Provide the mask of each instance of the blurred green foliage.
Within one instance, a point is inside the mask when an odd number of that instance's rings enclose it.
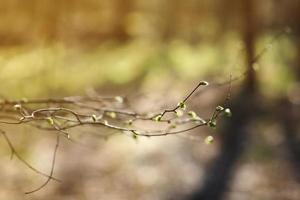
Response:
[[[139,85],[153,85],[158,86],[170,80],[197,80],[206,78],[217,81],[229,79],[229,74],[236,75],[242,74],[245,69],[243,39],[242,33],[245,26],[243,3],[233,0],[226,2],[219,0],[214,1],[206,0],[201,1],[193,0],[182,1],[178,0],[144,1],[140,0],[114,0],[110,1],[98,0],[75,0],[71,1],[63,0],[30,0],[26,1],[18,0],[1,0],[0,5],[0,94],[6,97],[14,98],[77,94],[83,93],[85,88],[94,87],[127,85],[135,82]],[[287,34],[276,40],[255,66],[259,68],[259,75],[262,89],[271,95],[282,94],[293,80],[293,76],[290,71],[291,61],[295,59],[297,48]],[[257,27],[252,31],[257,32],[256,41],[257,52],[266,47],[274,36],[286,26],[280,23],[286,18],[290,19],[288,13],[280,12],[280,19],[273,15],[279,7],[289,11],[297,1],[283,2],[276,4],[269,0],[254,4]],[[294,27],[293,21],[289,24]]]
[[[86,88],[93,87],[125,85],[143,78],[142,83],[157,82],[163,84],[164,80],[175,79],[184,81],[208,78],[216,81],[229,80],[229,74],[240,76],[244,70],[244,51],[238,36],[233,34],[227,37],[220,43],[211,43],[207,42],[192,46],[179,39],[167,44],[143,40],[137,40],[122,44],[111,42],[104,43],[96,47],[84,48],[80,46],[71,47],[60,43],[56,43],[32,46],[1,47],[0,52],[0,65],[1,95],[11,98],[33,97],[57,95],[69,95],[82,94]],[[282,94],[293,80],[293,75],[289,70],[289,61],[295,58],[295,48],[287,36],[283,36],[274,42],[254,67],[257,68],[262,90],[271,95]],[[259,38],[257,45],[258,52],[269,45],[272,34]]]

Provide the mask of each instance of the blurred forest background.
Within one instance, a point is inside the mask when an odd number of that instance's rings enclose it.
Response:
[[[87,137],[79,138],[89,149],[66,141],[61,146],[54,174],[61,179],[62,183],[52,182],[40,192],[25,196],[24,192],[45,179],[27,168],[15,159],[9,160],[9,149],[4,140],[0,140],[0,199],[150,199],[300,199],[300,133],[299,129],[300,77],[300,2],[296,0],[242,0],[108,0],[0,0],[0,97],[4,99],[59,97],[74,95],[83,95],[87,92],[96,91],[105,95],[126,95],[137,109],[146,110],[165,108],[176,103],[202,79],[212,83],[228,81],[230,76],[239,78],[233,81],[228,105],[233,111],[233,117],[225,120],[212,133],[217,137],[212,145],[205,145],[202,140],[211,130],[203,128],[192,131],[184,138],[173,136],[135,140],[121,135],[104,140]],[[54,143],[52,135],[26,127],[0,125],[5,128],[23,157],[43,172],[49,171]],[[216,105],[224,103],[230,84],[207,88],[196,95],[188,105],[203,115],[209,115]]]

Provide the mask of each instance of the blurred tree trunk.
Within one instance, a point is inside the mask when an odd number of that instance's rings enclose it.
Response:
[[[38,35],[42,36],[48,41],[53,41],[57,39],[58,39],[59,29],[59,21],[61,18],[64,2],[63,0],[53,0],[51,1],[40,1],[36,2],[37,4],[37,10],[36,17],[40,24],[40,32]]]
[[[232,99],[229,106],[232,110],[233,116],[224,123],[223,127],[221,127],[220,134],[221,143],[220,152],[209,167],[204,178],[203,187],[194,193],[191,197],[192,200],[196,199],[207,200],[214,200],[223,199],[228,188],[237,162],[241,156],[245,146],[248,135],[248,129],[251,123],[257,115],[258,106],[256,93],[257,91],[255,72],[252,66],[255,61],[254,48],[254,43],[256,31],[254,13],[254,2],[251,0],[244,0],[242,4],[241,14],[242,18],[242,35],[245,46],[247,69],[247,74],[243,84],[243,86],[239,94]]]
[[[292,163],[294,167],[295,172],[297,181],[300,182],[300,139],[299,130],[300,112],[300,108],[299,101],[297,105],[297,103],[293,102],[292,97],[286,96],[278,103],[277,108],[279,108],[277,113],[278,120],[281,124],[283,128],[283,132],[285,140],[286,147],[289,154],[289,158]],[[295,82],[293,87],[295,90],[291,92],[295,98],[299,98],[300,71],[300,25],[299,20],[295,21],[292,22],[295,22],[291,24],[294,36],[293,38],[297,49],[297,56],[295,61],[290,67],[291,74],[295,75],[296,82]],[[300,13],[299,11],[300,7],[300,1],[289,4],[291,6],[288,10],[292,11],[288,14],[288,18],[293,19],[300,19]]]
[[[177,23],[177,17],[178,11],[180,4],[179,5],[179,0],[167,0],[166,2],[165,11],[162,16],[164,21],[163,23],[162,40],[168,42],[173,38],[176,33],[176,27],[174,27]]]
[[[127,41],[130,37],[127,30],[127,18],[130,13],[132,9],[132,0],[117,0],[115,3],[115,7],[114,11],[115,15],[114,27],[112,31],[111,36],[112,38],[118,40],[122,42]]]
[[[244,19],[243,26],[243,38],[245,45],[246,54],[247,74],[244,85],[244,90],[248,93],[254,93],[256,90],[256,81],[255,72],[253,66],[254,63],[256,62],[255,57],[254,47],[255,41],[254,43],[255,38],[256,30],[254,14],[254,0],[245,0],[242,5],[243,10],[243,15],[242,15]]]
[[[285,140],[285,143],[288,155],[288,158],[291,162],[294,168],[295,176],[296,180],[300,183],[300,151],[299,130],[299,126],[298,124],[300,120],[300,112],[299,105],[294,105],[288,98],[284,98],[278,103],[277,108],[279,108],[277,113],[278,115],[278,120],[282,127]]]

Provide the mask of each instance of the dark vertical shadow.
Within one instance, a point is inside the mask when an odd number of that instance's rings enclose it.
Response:
[[[239,94],[234,97],[231,101],[231,105],[229,105],[233,113],[233,116],[225,122],[220,131],[221,143],[220,151],[216,158],[212,162],[207,171],[201,188],[191,195],[189,199],[194,200],[214,200],[223,199],[233,174],[237,162],[241,156],[244,150],[248,135],[248,127],[256,116],[259,110],[257,100],[257,89],[255,73],[252,66],[255,61],[256,63],[254,52],[255,28],[255,24],[253,9],[253,0],[246,0],[241,4],[242,8],[241,12],[243,29],[242,30],[242,36],[244,41],[246,54],[247,72],[246,77],[241,90]]]
[[[222,199],[230,182],[235,166],[243,151],[244,151],[248,135],[248,131],[247,130],[249,125],[255,116],[256,115],[257,105],[255,98],[255,94],[249,93],[246,91],[242,91],[232,102],[231,108],[233,113],[232,117],[226,121],[224,123],[219,133],[222,141],[219,154],[213,161],[211,167],[210,165],[208,169],[204,178],[203,187],[192,195],[190,199],[193,200],[195,199],[212,200]]]
[[[295,176],[296,180],[300,183],[300,150],[299,129],[299,125],[300,113],[299,104],[298,106],[294,105],[290,102],[288,98],[284,98],[279,103],[277,107],[280,108],[278,114],[278,121],[280,122],[283,129],[283,133],[285,140],[285,145],[287,150],[288,156],[288,158],[294,168]]]
[[[288,158],[291,162],[294,169],[296,179],[300,184],[300,135],[299,131],[300,113],[300,104],[294,104],[289,97],[284,97],[279,101],[277,105],[278,111],[277,115],[278,121],[281,125],[283,129],[283,133],[285,141],[286,148],[288,152]],[[300,87],[296,85],[300,83],[300,22],[294,24],[293,28],[295,36],[293,38],[297,47],[297,57],[289,69],[291,74],[294,74],[295,78],[296,78],[295,87]],[[298,13],[292,13],[290,17],[300,17],[299,11]],[[299,9],[300,7],[300,3],[293,5]],[[300,90],[296,88],[295,93]],[[290,94],[298,96],[300,94]],[[292,15],[296,14],[296,16]]]

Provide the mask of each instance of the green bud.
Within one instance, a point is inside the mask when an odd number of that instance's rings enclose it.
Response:
[[[106,114],[111,118],[115,119],[117,115],[115,112],[107,112]]]
[[[138,135],[139,133],[137,131],[133,130],[132,133],[133,140],[134,138],[135,140],[138,139]]]
[[[196,113],[193,111],[189,111],[188,114],[191,118],[196,119],[198,117]]]
[[[92,116],[93,121],[96,122],[97,121],[97,117],[94,113]]]
[[[20,110],[22,106],[19,104],[17,104],[13,106],[14,108],[14,110]]]
[[[210,120],[207,125],[212,128],[216,128],[217,125],[216,120]]]
[[[54,121],[53,118],[49,117],[46,118],[47,122],[51,125],[54,125]]]
[[[183,102],[179,102],[177,106],[182,109],[185,110],[186,108],[186,104]]]
[[[209,135],[211,136],[207,136],[204,141],[205,143],[205,144],[209,145],[209,144],[213,143],[214,139],[213,136]]]
[[[176,124],[173,124],[169,127],[172,129],[176,128]]]
[[[129,125],[132,125],[133,124],[133,120],[131,119],[125,122]]]
[[[157,116],[152,119],[157,122],[161,121],[162,115],[160,114],[158,115]]]
[[[105,126],[108,126],[109,125],[107,120],[103,120],[105,121],[103,122]]]
[[[116,96],[115,99],[117,102],[121,103],[125,102],[124,101],[123,97],[119,96]]]
[[[206,81],[202,81],[198,84],[201,85],[206,86],[210,84]]]
[[[227,117],[231,117],[232,115],[231,110],[228,108],[227,107],[224,111],[224,112]]]
[[[177,117],[181,117],[183,115],[183,111],[180,110],[176,110],[175,112]]]

